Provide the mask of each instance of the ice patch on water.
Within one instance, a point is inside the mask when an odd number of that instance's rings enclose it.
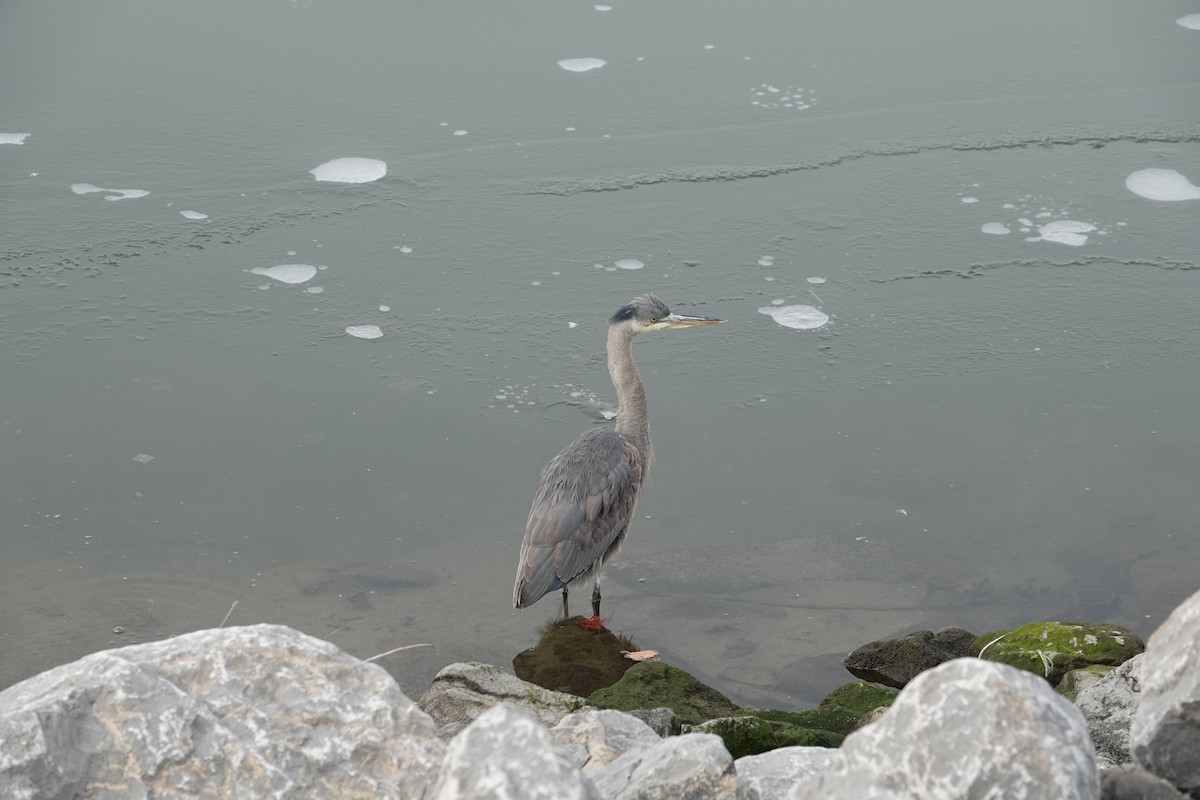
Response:
[[[181,216],[191,220],[200,220],[207,219],[209,215],[193,210],[184,210],[179,212]]]
[[[283,283],[290,284],[301,284],[311,279],[317,274],[317,268],[311,265],[303,264],[284,264],[266,268],[256,267],[249,271],[254,274],[266,276]]]
[[[135,189],[108,189],[85,183],[78,183],[71,186],[72,191],[77,194],[84,194],[96,192],[103,192],[114,193],[107,196],[103,199],[113,201],[127,199],[133,199],[147,196],[150,192],[145,190]]]
[[[20,145],[24,144],[25,139],[32,135],[29,133],[0,133],[0,144],[13,144]]]
[[[1134,171],[1126,178],[1126,185],[1129,190],[1145,198],[1160,201],[1180,201],[1200,198],[1200,187],[1196,187],[1184,176],[1175,170],[1158,168],[1148,168]],[[1194,16],[1200,18],[1200,14]]]
[[[1200,14],[1190,14],[1176,20],[1177,24],[1186,28],[1196,30],[1200,30]]]
[[[603,59],[593,58],[579,58],[559,60],[558,65],[565,70],[575,72],[584,72],[605,66],[607,62]]]
[[[1090,223],[1076,220],[1055,220],[1039,227],[1039,236],[1026,238],[1026,241],[1050,241],[1072,246],[1080,246],[1087,243],[1088,239],[1086,234],[1096,230],[1096,226]]]
[[[351,336],[364,339],[376,339],[382,337],[383,333],[380,327],[376,325],[353,325],[345,327],[345,332]]]
[[[819,328],[829,323],[830,317],[815,307],[801,304],[802,305],[778,306],[767,306],[758,308],[758,312],[772,317],[776,323],[784,327],[802,330],[810,330]]]
[[[1011,232],[1010,228],[1002,223],[998,222],[989,222],[981,225],[981,232],[988,234],[1001,235],[1012,233]]]
[[[636,270],[644,268],[645,264],[641,261],[636,259],[622,259],[614,262],[614,266],[621,269],[630,270]]]
[[[374,181],[385,176],[387,171],[386,162],[376,159],[353,157],[344,157],[325,162],[309,171],[317,181],[359,184]]]
[[[787,86],[782,87],[767,83],[764,83],[750,88],[750,101],[752,105],[768,109],[799,110],[807,109],[817,103],[812,92],[801,87]]]

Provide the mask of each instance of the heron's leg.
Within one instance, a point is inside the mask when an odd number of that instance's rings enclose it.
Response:
[[[570,618],[568,604],[568,588],[564,584],[562,591],[563,617],[564,621]]]
[[[594,585],[594,589],[592,595],[592,601],[593,615],[598,617],[600,613],[600,607],[601,597],[599,580],[597,580]]]

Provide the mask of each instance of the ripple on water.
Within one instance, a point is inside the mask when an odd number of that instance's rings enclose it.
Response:
[[[385,162],[377,159],[353,157],[342,157],[321,164],[310,171],[317,181],[359,184],[374,181],[386,176],[387,166]]]
[[[830,321],[830,317],[815,307],[808,305],[799,304],[786,306],[765,306],[758,309],[759,313],[770,316],[781,326],[801,330],[813,330],[824,326]]]
[[[565,70],[575,72],[584,72],[605,66],[607,62],[603,59],[587,57],[589,58],[580,58],[566,59],[558,61],[558,65]]]
[[[283,283],[290,284],[298,284],[306,282],[315,276],[317,272],[317,267],[306,264],[283,264],[265,268],[261,267],[251,268],[250,273],[266,276]]]
[[[1126,185],[1129,190],[1147,199],[1162,201],[1178,201],[1200,199],[1200,187],[1195,186],[1183,175],[1175,170],[1159,168],[1148,168],[1134,171],[1126,178]]]

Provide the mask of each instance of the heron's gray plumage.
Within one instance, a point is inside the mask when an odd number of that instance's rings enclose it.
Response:
[[[522,545],[513,596],[514,608],[524,608],[555,589],[563,589],[565,614],[567,586],[573,581],[593,574],[596,579],[592,608],[598,615],[599,599],[598,569],[616,553],[625,538],[653,457],[645,391],[632,357],[632,340],[644,331],[721,322],[715,319],[674,314],[653,293],[619,309],[610,319],[607,345],[608,367],[619,399],[615,429],[589,430],[555,456],[543,469],[530,512]]]

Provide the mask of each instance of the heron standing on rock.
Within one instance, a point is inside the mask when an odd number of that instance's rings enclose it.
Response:
[[[615,428],[588,430],[554,457],[542,470],[522,542],[513,595],[514,608],[525,608],[557,588],[562,590],[564,620],[569,618],[568,585],[577,579],[593,577],[592,611],[599,618],[601,566],[614,556],[625,539],[653,458],[645,390],[632,356],[632,342],[637,335],[650,331],[721,323],[722,319],[676,314],[652,293],[618,309],[608,323],[607,364],[619,400]]]

